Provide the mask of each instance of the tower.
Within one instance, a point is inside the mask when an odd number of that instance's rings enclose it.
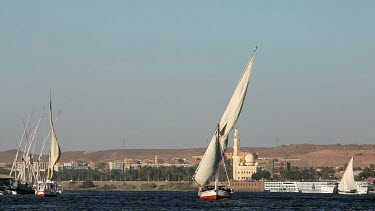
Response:
[[[239,156],[239,149],[240,145],[239,134],[238,129],[235,129],[234,136],[234,141],[233,152],[233,156]]]
[[[238,179],[238,169],[240,162],[240,155],[239,157],[240,151],[240,146],[239,133],[238,129],[235,129],[234,136],[233,157],[232,155],[233,163],[233,179],[236,180]]]

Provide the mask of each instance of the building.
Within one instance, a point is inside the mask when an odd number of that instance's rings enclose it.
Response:
[[[89,166],[88,163],[85,163],[80,161],[76,162],[78,161],[72,161],[68,163],[63,163],[61,166],[61,163],[58,167],[58,170],[88,170]]]
[[[250,181],[244,182],[246,181],[242,181],[240,182],[232,182],[231,185],[233,189],[234,192],[263,192],[264,190],[264,181]]]
[[[283,170],[288,170],[289,172],[290,168],[290,163],[286,161],[276,161],[275,160],[274,165],[275,170],[280,170],[278,171]]]
[[[240,152],[240,142],[238,129],[235,129],[234,137],[233,156],[232,154],[233,164],[233,180],[238,181],[246,181],[251,180],[252,175],[261,171],[261,169],[258,163],[256,160],[258,156],[254,153],[250,153],[246,154],[245,159],[241,161]]]
[[[102,162],[98,163],[96,163],[95,166],[95,170],[97,170],[102,173],[104,173],[108,171],[109,169],[108,163]]]
[[[286,161],[281,161],[275,160],[274,163],[274,168],[273,172],[275,176],[279,176],[281,175],[281,171],[290,171],[291,167],[290,163]]]
[[[108,164],[110,171],[113,170],[119,170],[124,171],[124,162],[120,161],[116,161],[114,162],[108,162]]]

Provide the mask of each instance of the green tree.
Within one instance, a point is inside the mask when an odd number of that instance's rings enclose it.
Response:
[[[327,167],[325,167],[321,169],[318,173],[318,174],[321,179],[334,179],[334,175],[335,171],[333,168]]]
[[[254,174],[252,174],[252,180],[255,180],[266,179],[266,180],[270,178],[271,175],[270,172],[266,171],[262,171]]]
[[[155,167],[146,166],[144,167],[139,167],[138,169],[134,169],[134,167],[129,168],[124,172],[120,170],[114,170],[106,172],[98,172],[100,171],[90,169],[86,170],[76,170],[70,169],[64,170],[54,174],[55,180],[68,181],[83,181],[87,180],[96,181],[107,181],[111,180],[118,181],[134,181],[138,180],[145,181],[163,181],[167,180],[172,181],[191,181],[195,171],[196,167],[171,166],[167,166]],[[220,172],[224,173],[224,169]]]
[[[9,175],[10,171],[0,167],[0,174],[2,174]]]
[[[264,179],[268,180],[271,176],[270,172],[266,171],[261,171],[261,177]]]
[[[286,175],[286,178],[289,180],[295,181],[299,181],[301,180],[301,176],[299,172],[297,171],[288,171]]]
[[[375,169],[375,168],[374,164],[370,164],[369,167],[370,170],[374,171]]]
[[[359,177],[359,179],[366,179],[370,177],[374,177],[374,171],[369,168],[370,167],[365,167],[362,172],[358,175]]]
[[[315,181],[317,178],[317,174],[314,169],[310,168],[303,168],[301,169],[300,170],[301,180],[306,181]]]

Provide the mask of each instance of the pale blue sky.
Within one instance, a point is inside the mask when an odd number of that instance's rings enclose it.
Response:
[[[35,120],[44,106],[48,106],[49,89],[52,89],[55,112],[61,109],[63,114],[56,124],[56,132],[63,151],[127,148],[189,148],[206,146],[224,110],[254,47],[258,45],[253,72],[243,111],[238,122],[242,146],[275,146],[277,137],[280,144],[304,143],[319,144],[375,144],[375,138],[375,56],[375,1],[153,1],[138,1],[0,1],[0,151],[17,147],[23,128],[22,121],[34,111]],[[45,117],[40,137],[49,129]]]

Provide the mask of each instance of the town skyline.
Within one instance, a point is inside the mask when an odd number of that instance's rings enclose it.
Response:
[[[287,4],[275,1],[265,2],[239,2],[235,4],[223,1],[213,2],[176,2],[154,1],[148,2],[116,1],[109,3],[94,1],[89,4],[85,2],[50,2],[4,1],[0,16],[1,29],[0,52],[0,94],[2,101],[0,112],[0,150],[17,149],[27,117],[32,113],[34,126],[44,107],[48,107],[50,90],[52,90],[53,115],[61,114],[55,125],[56,133],[62,151],[149,148],[179,149],[184,148],[205,148],[210,139],[254,47],[258,46],[253,71],[243,109],[236,126],[240,131],[241,146],[268,147],[290,144],[373,144],[375,140],[373,126],[375,122],[375,68],[372,58],[375,47],[375,30],[372,23],[375,18],[375,2],[365,0],[360,4],[348,1],[338,3],[333,1],[293,2]],[[48,131],[48,112],[45,112],[40,128],[37,151]],[[233,131],[229,139],[233,140]]]

